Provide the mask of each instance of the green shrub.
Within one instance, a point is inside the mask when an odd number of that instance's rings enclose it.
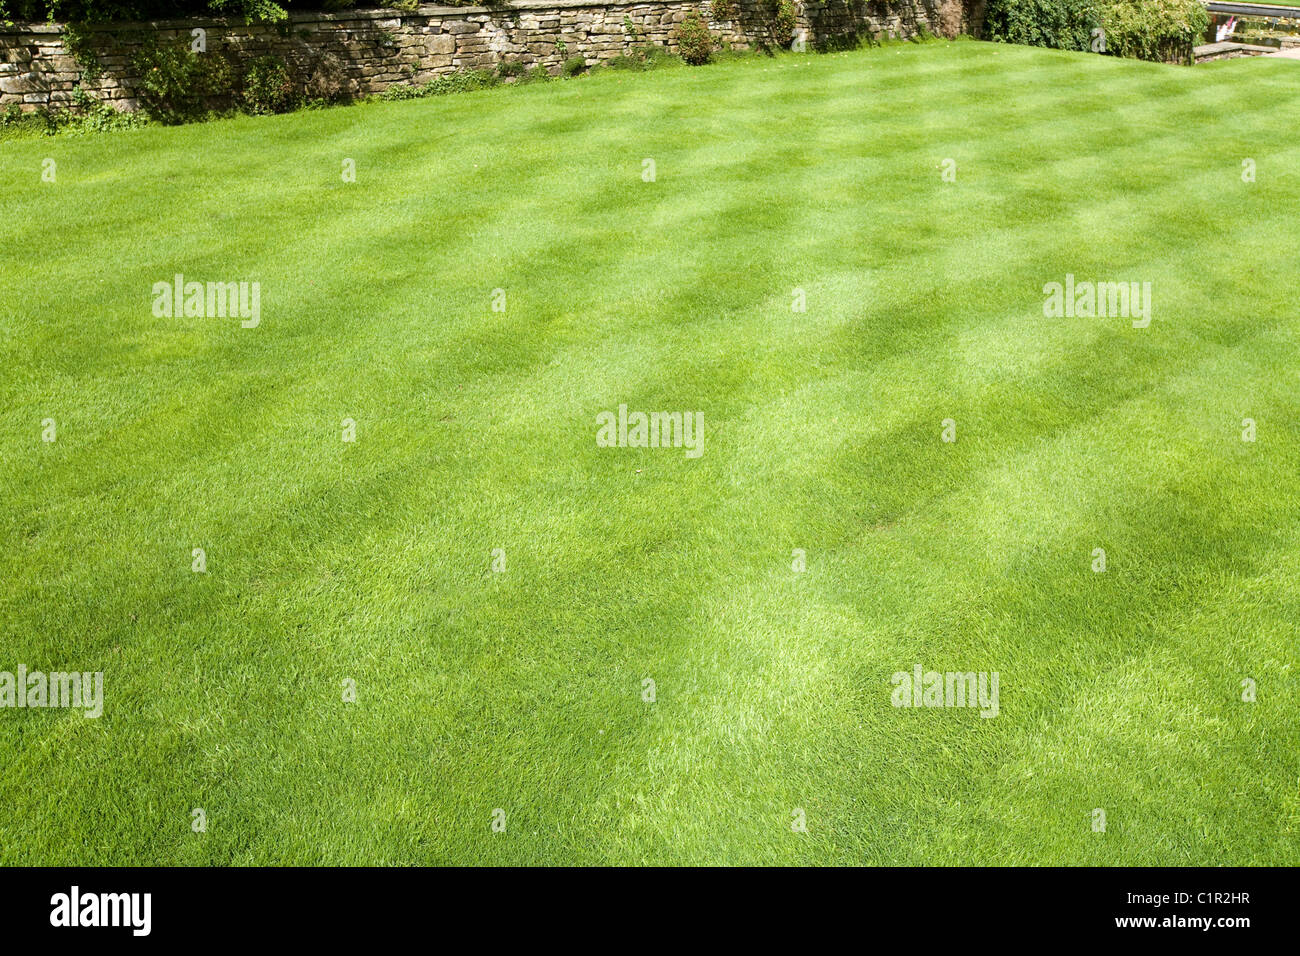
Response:
[[[1060,49],[1085,51],[1090,49],[1092,31],[1101,24],[1096,0],[988,0],[985,15],[985,33],[988,40]]]
[[[664,48],[650,43],[640,45],[633,45],[625,52],[605,62],[609,69],[624,71],[647,71],[672,63],[680,61]]]
[[[643,59],[644,66],[647,70],[669,65],[680,64],[680,59],[672,54],[666,47],[648,44],[637,48],[633,51]]]
[[[688,64],[701,65],[709,62],[714,47],[712,35],[697,11],[691,11],[681,22],[676,31],[679,53]]]
[[[588,68],[584,57],[580,55],[576,55],[565,60],[561,69],[562,74],[567,77],[573,77],[581,74]]]
[[[624,53],[616,56],[607,61],[606,64],[610,69],[618,71],[640,71],[644,69],[644,62],[638,57],[631,53]]]
[[[388,102],[399,101],[421,98],[430,94],[423,85],[404,84],[398,85],[396,84],[388,87],[376,95],[377,99]]]
[[[1106,53],[1149,60],[1190,62],[1193,48],[1208,27],[1208,15],[1199,0],[988,0],[985,17],[985,32],[988,39],[1037,46],[1086,51],[1093,48],[1093,31],[1100,26],[1104,32]]]
[[[377,95],[378,99],[385,101],[398,101],[486,88],[498,85],[500,80],[495,71],[483,70],[462,71],[435,77],[422,85],[394,85]]]
[[[271,22],[278,22],[286,20],[288,15],[284,7],[291,0],[285,0],[281,3],[270,0],[207,0],[207,6],[215,13],[230,16],[238,15],[243,17],[246,22],[264,21]]]
[[[58,134],[79,135],[139,127],[147,124],[148,120],[142,111],[125,112],[95,100],[79,84],[73,88],[66,108],[46,107],[24,114],[16,104],[6,108],[0,116],[0,140],[28,135],[53,135]]]
[[[131,66],[139,79],[137,95],[148,118],[167,124],[176,124],[196,120],[205,114],[213,97],[229,96],[231,88],[229,64],[220,56],[194,54],[187,46],[176,48],[146,48],[133,57]]]
[[[1120,56],[1164,62],[1192,62],[1193,49],[1205,34],[1209,23],[1208,13],[1198,0],[1101,0],[1101,22],[1105,35],[1107,52]]]
[[[551,76],[546,67],[540,64],[536,64],[524,74],[520,81],[522,83],[528,83],[545,82],[550,80]]]
[[[501,78],[514,78],[523,76],[527,70],[525,66],[522,62],[507,60],[503,60],[498,63],[497,72]]]
[[[715,22],[733,22],[739,17],[739,7],[738,0],[710,0],[710,18]]]
[[[244,109],[255,115],[287,112],[295,107],[298,97],[287,67],[279,57],[270,55],[256,58],[249,66],[244,78],[240,99]]]
[[[145,125],[147,120],[143,113],[120,111],[107,104],[97,101],[84,91],[82,86],[78,85],[73,88],[71,105],[75,112],[68,115],[65,130],[75,135],[104,132],[113,130],[135,128]]]

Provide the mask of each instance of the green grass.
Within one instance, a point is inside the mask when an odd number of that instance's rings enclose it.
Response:
[[[7,142],[0,153],[4,300],[0,315],[0,668],[103,670],[105,715],[0,709],[0,861],[6,864],[517,863],[1300,864],[1300,717],[1296,661],[1300,609],[1299,138],[1281,118],[1300,108],[1300,65],[1241,59],[1191,69],[967,41],[762,60],[184,127]],[[260,281],[262,322],[152,316],[149,289],[179,271],[196,280]],[[891,674],[925,668],[1000,673],[1000,714],[891,707]],[[1043,285],[1064,278],[1151,281],[1154,320],[1043,318]],[[597,448],[596,415],[626,402],[632,410],[701,410],[705,451]],[[190,571],[194,547],[207,549],[207,574]],[[39,181],[43,158],[57,160],[57,183]],[[191,832],[191,809],[206,810],[207,833]],[[341,182],[342,159],[356,160],[357,183]]]

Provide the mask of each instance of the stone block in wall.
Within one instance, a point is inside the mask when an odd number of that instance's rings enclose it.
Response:
[[[39,73],[29,72],[15,75],[0,77],[0,92],[12,94],[25,94],[35,92],[42,88],[43,79]]]
[[[457,56],[453,61],[453,65],[459,68],[468,69],[475,69],[490,68],[495,65],[495,58],[488,54],[478,54],[480,55],[462,56]]]

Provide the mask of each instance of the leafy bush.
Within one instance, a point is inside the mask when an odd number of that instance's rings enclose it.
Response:
[[[209,55],[199,56],[186,47],[152,47],[141,51],[132,60],[133,71],[141,80],[136,92],[143,108],[149,118],[167,124],[177,124],[198,119],[206,112],[211,98],[230,94],[231,83],[229,66],[223,57]]]
[[[462,71],[435,77],[422,85],[391,86],[376,96],[379,100],[394,101],[406,100],[486,88],[498,85],[500,81],[496,73],[489,70]]]
[[[681,22],[675,33],[681,57],[690,65],[701,65],[709,62],[714,47],[712,35],[697,11],[691,11]]]
[[[283,4],[273,0],[207,0],[207,6],[215,13],[228,16],[242,16],[246,22],[266,21],[271,22],[279,22],[287,19],[288,14],[284,6],[291,0],[283,0]],[[176,16],[176,12],[170,12],[168,16]],[[170,4],[174,10],[176,4]]]
[[[333,52],[323,51],[316,58],[312,64],[304,88],[304,93],[307,101],[319,104],[326,104],[336,102],[346,98],[345,86],[347,81],[342,61]]]
[[[139,112],[120,111],[110,105],[95,100],[78,85],[72,91],[72,112],[65,114],[67,131],[75,135],[103,132],[112,130],[136,128],[145,125],[147,121],[146,117]]]
[[[669,65],[679,65],[681,61],[665,47],[651,44],[647,44],[634,49],[633,53],[641,58],[647,70]]]
[[[395,84],[388,87],[376,95],[377,99],[387,102],[402,101],[421,98],[432,94],[424,85],[403,84],[401,85]]]
[[[715,22],[733,22],[739,17],[739,7],[738,0],[710,0],[710,18]]]
[[[1195,0],[1101,0],[1101,22],[1105,33],[1107,52],[1126,57],[1168,62],[1191,62],[1194,47],[1204,35],[1208,27],[1209,17],[1205,8]]]
[[[580,55],[576,55],[565,60],[561,69],[562,74],[567,77],[573,77],[581,74],[588,68],[584,57]]]
[[[296,105],[298,97],[287,67],[283,60],[276,56],[269,55],[255,59],[249,66],[245,74],[240,98],[243,108],[254,115],[288,112]]]
[[[631,46],[626,52],[607,60],[605,64],[609,69],[621,71],[647,71],[672,63],[681,62],[665,48],[648,43]]]
[[[1092,30],[1101,25],[1096,0],[988,0],[985,15],[985,34],[989,40],[1060,49],[1085,51],[1090,49]]]
[[[1157,61],[1190,61],[1193,47],[1208,27],[1208,15],[1198,0],[988,0],[985,17],[985,33],[990,40],[1081,51],[1091,50],[1093,30],[1100,26],[1104,31],[1107,52],[1117,55]]]
[[[528,83],[545,82],[550,80],[551,76],[546,67],[540,64],[536,64],[524,74],[520,81],[522,83]]]
[[[644,69],[644,64],[641,59],[629,53],[624,53],[616,56],[606,61],[606,66],[612,70],[621,71],[639,71]]]
[[[518,61],[507,60],[503,60],[498,63],[497,71],[500,78],[514,78],[523,76],[526,72],[526,68],[524,64]]]
[[[0,113],[0,140],[25,136],[66,134],[74,136],[120,129],[138,128],[148,123],[146,116],[140,111],[125,112],[96,100],[79,85],[73,88],[66,108],[46,107],[25,113],[15,103]]]

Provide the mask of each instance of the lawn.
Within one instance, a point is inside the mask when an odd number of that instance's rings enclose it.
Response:
[[[1300,564],[1300,218],[1300,63],[1251,59],[1184,68],[971,41],[722,63],[192,126],[15,140],[1,146],[0,669],[103,671],[104,712],[0,709],[0,863],[1300,864]],[[1151,320],[1044,317],[1044,285],[1066,278],[1151,282]],[[598,447],[597,416],[619,408],[700,412],[704,450]],[[891,706],[894,673],[924,670],[998,673],[999,711]],[[153,315],[153,285],[186,280],[260,283],[260,321]]]

